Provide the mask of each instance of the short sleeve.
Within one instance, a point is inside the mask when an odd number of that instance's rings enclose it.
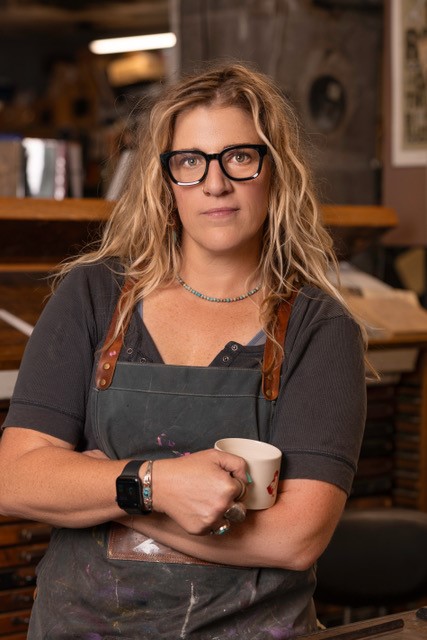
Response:
[[[64,279],[51,297],[42,313],[28,342],[20,368],[9,411],[2,428],[16,426],[34,429],[61,439],[75,445],[81,440],[84,428],[87,401],[91,379],[95,352],[100,339],[100,333],[109,315],[111,306],[111,292],[106,292],[105,284],[106,276],[112,281],[111,274],[106,267],[76,267]]]
[[[293,333],[286,342],[285,358],[281,389],[277,404],[273,425],[272,442],[284,452],[282,478],[306,478],[326,481],[339,486],[348,494],[356,471],[366,418],[366,386],[363,342],[359,326],[351,317],[330,305],[323,317],[321,313],[307,310],[308,305],[316,307],[316,301],[312,300],[301,305],[294,322]],[[294,325],[299,323],[299,331]]]

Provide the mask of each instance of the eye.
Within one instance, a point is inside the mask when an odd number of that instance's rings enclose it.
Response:
[[[199,166],[203,161],[203,157],[197,154],[177,154],[175,157],[177,165],[183,168],[195,168]]]
[[[226,154],[225,161],[227,163],[232,163],[241,165],[244,164],[250,164],[253,160],[253,155],[250,149],[234,149],[236,150],[231,150]]]
[[[234,158],[237,163],[243,163],[249,160],[250,160],[250,155],[243,151],[240,151],[235,153]]]

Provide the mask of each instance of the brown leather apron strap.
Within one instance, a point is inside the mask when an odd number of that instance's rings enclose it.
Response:
[[[96,372],[96,387],[101,390],[107,389],[111,384],[117,362],[123,343],[123,338],[126,328],[111,342],[115,332],[120,310],[122,298],[134,284],[131,280],[126,280],[112,317],[104,345],[112,344],[107,349],[103,348]],[[262,389],[264,397],[268,400],[273,401],[278,397],[280,382],[281,369],[283,357],[274,365],[275,351],[273,341],[267,336],[264,352],[262,372]],[[281,303],[278,308],[278,316],[274,334],[276,341],[284,347],[284,342],[291,311],[298,292],[294,291],[288,300]]]
[[[123,343],[124,335],[126,328],[118,334],[114,341],[112,341],[118,321],[122,299],[134,284],[132,280],[127,280],[123,287],[114,311],[110,325],[104,344],[99,362],[97,367],[95,380],[97,389],[107,389],[111,384],[117,362]],[[110,345],[106,350],[105,345]]]
[[[262,389],[264,397],[268,400],[272,401],[277,399],[279,393],[281,369],[284,356],[284,352],[279,360],[275,362],[278,351],[275,352],[273,341],[267,336],[264,352],[262,372]],[[298,291],[293,291],[289,299],[281,303],[278,308],[277,315],[277,321],[274,332],[274,336],[277,342],[284,348],[284,343],[288,324],[294,302],[298,294]]]

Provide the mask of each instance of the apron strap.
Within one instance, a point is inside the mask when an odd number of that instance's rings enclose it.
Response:
[[[262,371],[262,389],[264,397],[268,400],[272,401],[277,399],[279,393],[281,369],[284,357],[285,339],[288,324],[294,302],[298,294],[298,291],[293,291],[289,299],[284,301],[278,306],[277,313],[277,320],[274,332],[274,337],[278,344],[282,346],[283,350],[282,355],[276,363],[278,351],[272,340],[268,336],[265,344]]]
[[[107,389],[111,384],[119,355],[123,344],[124,334],[126,327],[117,336],[113,342],[113,338],[116,328],[120,311],[122,299],[133,286],[133,282],[130,278],[124,284],[113,314],[108,332],[101,352],[101,356],[97,366],[95,381],[97,389]],[[108,348],[105,347],[110,344]]]
[[[116,329],[123,296],[127,294],[133,285],[133,280],[127,280],[124,285],[122,291],[115,308],[97,367],[95,380],[96,388],[100,390],[107,389],[111,384],[120,352],[123,345],[124,331],[120,332],[114,340],[112,340]],[[271,401],[276,399],[279,392],[281,368],[284,356],[275,365],[275,351],[273,341],[267,336],[264,352],[262,372],[262,389],[264,397]],[[289,299],[281,303],[278,308],[278,317],[274,333],[276,341],[284,348],[284,343],[287,327],[293,304],[298,292],[294,291]],[[104,347],[109,344],[108,348]]]

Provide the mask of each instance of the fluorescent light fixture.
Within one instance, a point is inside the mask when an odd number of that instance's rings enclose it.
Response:
[[[174,47],[176,43],[176,37],[174,33],[164,33],[136,36],[105,39],[92,41],[89,45],[90,50],[96,54],[109,54],[148,50],[157,50]]]

